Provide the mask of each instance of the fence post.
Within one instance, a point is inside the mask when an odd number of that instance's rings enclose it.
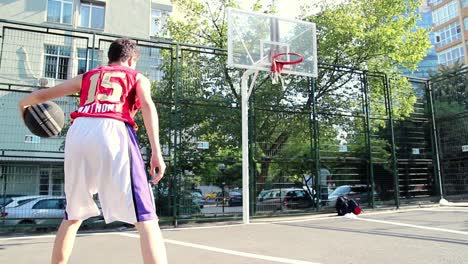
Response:
[[[395,203],[397,210],[400,206],[400,201],[399,192],[400,194],[399,185],[399,179],[397,163],[396,150],[395,136],[394,131],[394,125],[393,114],[392,99],[390,82],[388,78],[387,74],[385,74],[385,83],[384,87],[386,88],[387,94],[388,105],[389,117],[388,115],[391,134],[391,145],[392,161],[392,165],[394,180],[394,195]]]
[[[2,200],[1,202],[3,206],[2,205],[1,210],[0,212],[5,212],[6,199],[7,183],[7,175],[5,167],[5,165],[0,165],[0,178],[3,178],[3,190],[2,194],[3,194]]]
[[[95,48],[96,48],[95,45],[95,41],[96,35],[93,31],[92,40],[92,47],[91,58],[90,58],[91,60],[90,67],[94,66],[94,62],[95,60],[94,56]],[[86,59],[88,56],[88,49],[86,52]]]
[[[373,171],[372,154],[371,136],[370,121],[370,117],[369,110],[370,112],[368,93],[369,88],[367,76],[368,72],[364,71],[362,75],[363,79],[362,80],[362,86],[364,98],[365,121],[366,137],[366,141],[368,156],[368,166],[369,176],[370,190],[368,191],[370,207],[375,208],[374,194],[375,190],[374,175]]]
[[[312,99],[312,119],[314,138],[313,138],[315,150],[314,161],[315,159],[315,180],[316,206],[316,210],[319,211],[320,207],[320,194],[321,196],[320,189],[320,157],[319,142],[318,138],[319,128],[317,118],[316,100],[315,96],[316,86],[316,78],[310,78],[310,91]]]
[[[179,165],[177,161],[178,157],[179,132],[178,134],[179,124],[179,111],[178,107],[179,93],[179,68],[180,64],[179,60],[180,52],[180,47],[178,43],[176,46],[176,51],[175,80],[174,109],[174,136],[173,141],[174,139],[173,163],[173,175],[172,194],[173,200],[172,198],[173,205],[172,203],[173,209],[173,223],[174,227],[178,227],[178,209],[179,209],[178,205],[179,201],[178,194],[178,183],[179,183],[178,179],[179,175],[177,166]]]
[[[308,110],[309,131],[309,135],[310,167],[310,176],[308,179],[304,177],[304,182],[311,196],[312,200],[317,210],[318,200],[316,199],[318,196],[317,187],[314,182],[313,172],[315,167],[313,162],[314,158],[314,142],[315,137],[314,132],[313,113],[313,108],[314,104],[313,97],[314,99],[313,90],[314,90],[312,87],[315,80],[314,78],[308,78],[307,81],[308,85],[310,105],[307,110]],[[312,181],[310,183],[312,190],[310,190],[308,181]],[[313,190],[315,185],[315,194],[316,198],[314,198],[314,194]]]
[[[253,100],[254,96],[250,96],[249,101],[249,106],[248,110],[249,120],[248,118],[249,124],[248,136],[249,140],[249,153],[248,151],[249,164],[249,214],[254,215],[256,210],[255,206],[256,202],[255,203],[256,195],[256,168],[255,163],[253,158],[254,156],[254,128],[255,126],[253,108],[254,104]],[[255,93],[252,91],[252,95]]]
[[[4,26],[3,28],[2,26],[2,35],[0,37],[2,40],[1,39],[0,55],[0,70],[1,68],[2,62],[2,58],[4,46],[5,30]]]
[[[429,104],[430,108],[429,108],[431,120],[431,135],[433,139],[433,144],[434,148],[433,152],[433,156],[435,159],[434,167],[436,176],[437,193],[441,201],[444,197],[440,166],[439,144],[438,143],[439,141],[435,119],[434,103],[433,96],[432,81],[428,80],[426,83],[427,92],[429,97]]]

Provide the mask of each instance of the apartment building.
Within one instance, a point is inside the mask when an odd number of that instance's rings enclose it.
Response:
[[[2,125],[0,129],[0,182],[1,189],[0,194],[26,194],[63,195],[63,155],[64,135],[53,138],[40,138],[31,134],[24,126],[18,114],[17,103],[27,92],[56,84],[107,62],[107,50],[115,35],[149,41],[141,46],[141,57],[137,69],[147,75],[151,80],[156,81],[162,78],[163,72],[160,68],[162,61],[159,48],[152,44],[152,40],[166,37],[161,29],[165,19],[172,11],[170,0],[128,0],[122,1],[94,0],[0,0],[0,121]],[[65,112],[67,120],[70,112],[76,110],[77,98],[70,97],[55,100]]]
[[[408,69],[401,69],[403,74],[406,76],[422,78],[428,78],[431,72],[437,71],[438,65],[438,59],[437,54],[434,47],[435,43],[434,33],[429,31],[429,36],[432,46],[427,52],[426,56],[423,59],[417,66],[416,70],[412,71]],[[420,16],[421,14],[421,19],[417,22],[417,26],[426,29],[431,30],[433,24],[432,15],[431,11],[427,4],[427,2],[423,2],[419,8]],[[418,89],[418,90],[419,95],[424,93]]]
[[[438,58],[439,65],[449,66],[458,62],[468,66],[468,0],[428,0],[427,3],[432,13],[434,38],[434,43]]]

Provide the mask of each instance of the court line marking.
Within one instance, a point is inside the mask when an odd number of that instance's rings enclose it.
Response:
[[[318,217],[302,219],[294,220],[281,220],[277,221],[267,222],[267,224],[272,224],[287,223],[291,223],[304,222],[311,221],[328,220],[338,219],[341,217],[337,217],[333,216],[334,217]]]
[[[56,234],[52,235],[46,235],[28,236],[10,237],[6,237],[4,238],[0,237],[0,241],[4,240],[8,241],[9,240],[15,240],[34,239],[53,238],[57,237],[56,236]],[[121,232],[100,232],[98,233],[79,233],[78,232],[77,237],[96,236],[100,236],[112,234],[118,234]]]
[[[300,260],[290,259],[278,257],[264,255],[249,253],[245,252],[214,247],[198,244],[185,242],[174,240],[168,239],[164,239],[165,243],[173,244],[183,246],[195,248],[210,251],[226,254],[244,257],[264,260],[281,263],[296,264],[318,264],[320,263]],[[139,238],[139,235],[135,234],[119,233],[115,234],[128,237]]]
[[[356,220],[379,223],[391,225],[401,226],[427,230],[444,232],[458,234],[464,235],[468,235],[468,232],[449,229],[441,228],[430,227],[403,223],[390,221],[371,219],[359,217],[357,217],[352,219]]]
[[[468,212],[468,207],[467,209],[451,208],[439,208],[435,209],[426,209],[422,211],[427,211],[444,212],[466,212],[464,213]]]
[[[226,228],[231,227],[246,226],[246,224],[230,224],[226,225],[222,225],[208,226],[188,227],[184,227],[170,228],[166,228],[162,227],[161,230],[164,231],[173,231],[190,230],[205,229],[209,229]],[[256,225],[261,224],[265,224],[263,223],[250,223]]]

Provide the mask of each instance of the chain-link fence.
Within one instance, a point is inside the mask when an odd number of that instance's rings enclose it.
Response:
[[[461,68],[456,70],[448,70],[437,75],[431,80],[430,84],[434,99],[434,107],[435,123],[437,128],[440,166],[440,170],[442,177],[442,193],[447,199],[454,200],[466,199],[468,196],[468,110],[468,68]]]
[[[412,80],[418,98],[410,118],[394,120],[392,107],[400,107],[391,100],[394,88],[410,84],[384,75],[341,66],[321,64],[318,78],[285,76],[285,87],[273,84],[267,74],[260,74],[250,101],[250,208],[254,217],[282,214],[310,213],[317,211],[333,211],[337,196],[348,195],[365,207],[399,206],[400,203],[434,199],[437,192],[437,179],[434,175],[433,126],[427,82]],[[240,71],[226,68],[226,50],[175,43],[137,39],[142,54],[136,68],[151,79],[153,97],[159,113],[161,142],[163,153],[168,169],[162,182],[153,187],[158,213],[162,220],[176,224],[182,221],[199,221],[242,218],[242,174],[240,87]],[[26,93],[49,86],[106,63],[107,49],[116,36],[9,22],[2,22],[0,61],[0,118],[2,122],[0,146],[2,226],[15,227],[19,224],[41,224],[51,226],[50,220],[59,221],[63,214],[66,201],[63,196],[63,148],[66,128],[58,138],[38,138],[27,131],[18,115],[17,102]],[[63,108],[67,118],[77,105],[76,96],[54,100]],[[136,119],[140,125],[139,138],[144,157],[151,154],[140,115]],[[98,217],[87,221],[88,225],[102,224],[102,219]]]

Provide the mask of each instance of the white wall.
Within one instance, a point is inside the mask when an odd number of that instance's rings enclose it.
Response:
[[[43,23],[46,19],[46,12],[47,0],[0,0],[0,18],[5,19],[38,24]]]

